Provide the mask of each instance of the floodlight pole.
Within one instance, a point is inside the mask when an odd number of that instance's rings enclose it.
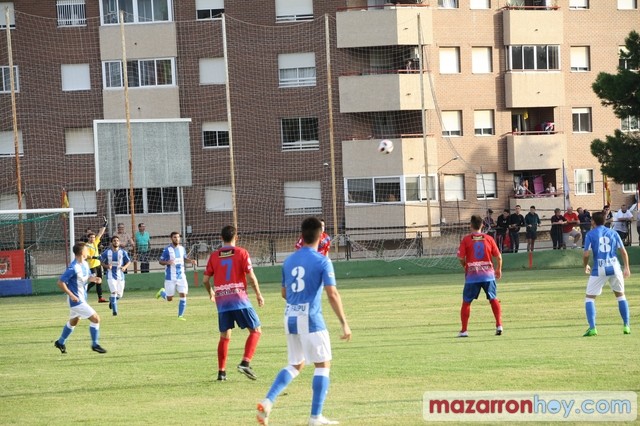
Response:
[[[427,195],[427,216],[428,236],[430,240],[432,237],[431,199],[431,190],[429,180],[429,165],[428,146],[426,129],[425,110],[424,81],[424,69],[422,36],[420,15],[418,12],[417,17],[417,24],[419,55],[420,88],[421,110],[422,134],[423,149],[424,155],[425,184]]]

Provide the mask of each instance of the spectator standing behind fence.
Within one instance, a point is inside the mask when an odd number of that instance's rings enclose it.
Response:
[[[541,223],[539,216],[536,212],[535,206],[531,206],[530,210],[527,214],[524,219],[526,227],[527,251],[534,251],[535,240],[537,239],[537,228]]]
[[[141,266],[141,273],[149,273],[149,262],[150,240],[150,235],[148,231],[146,231],[146,225],[143,223],[138,223],[138,230],[135,234],[135,243],[137,248],[138,258],[140,262]]]
[[[504,241],[509,225],[509,213],[510,213],[509,209],[504,209],[502,214],[497,218],[496,225],[496,242],[499,249],[502,252],[504,248]]]
[[[602,210],[605,220],[604,226],[610,228],[611,228],[613,221],[613,214],[611,213],[610,206],[609,204],[603,206],[603,210]]]
[[[121,248],[129,252],[134,248],[135,244],[131,236],[126,232],[124,223],[117,223],[117,231],[115,235],[119,238]]]
[[[551,228],[550,232],[553,246],[553,249],[561,249],[563,246],[563,227],[566,221],[565,217],[561,213],[561,209],[557,208],[554,211],[554,215],[550,218],[551,224]]]
[[[626,245],[629,232],[630,228],[630,224],[633,219],[633,214],[627,210],[627,205],[623,204],[620,209],[613,216],[613,229],[619,234],[622,241]]]
[[[493,210],[491,209],[487,209],[485,218],[483,220],[482,232],[487,234],[491,236],[495,239],[496,237],[496,233],[495,226],[496,228],[496,223],[493,217],[492,218]]]
[[[583,243],[583,248],[584,246],[585,238],[587,233],[591,228],[591,213],[585,208],[579,207],[577,210],[580,223],[581,239]]]
[[[574,228],[579,225],[580,222],[577,214],[573,211],[572,207],[568,207],[563,217],[567,220],[563,226],[563,242],[564,248],[568,248],[570,243],[572,248],[577,248],[577,243],[581,240],[581,235],[579,231]],[[570,241],[573,237],[573,242]]]
[[[510,236],[512,252],[517,254],[519,247],[519,236],[520,228],[525,225],[524,216],[520,213],[521,209],[521,206],[516,204],[515,208],[515,212],[510,215],[509,220],[509,236]]]

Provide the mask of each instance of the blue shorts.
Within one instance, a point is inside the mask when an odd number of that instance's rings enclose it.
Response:
[[[491,300],[497,298],[497,291],[495,279],[491,281],[487,281],[474,283],[465,283],[463,294],[463,301],[467,303],[471,303],[475,299],[479,297],[481,289],[484,290],[488,300]]]
[[[221,333],[234,328],[234,323],[238,325],[239,328],[243,329],[247,328],[254,329],[258,328],[261,324],[256,312],[253,308],[246,308],[240,309],[218,313],[219,329]]]

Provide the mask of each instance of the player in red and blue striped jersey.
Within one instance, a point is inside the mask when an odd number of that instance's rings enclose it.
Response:
[[[583,336],[588,337],[597,335],[595,299],[601,294],[604,284],[608,281],[611,288],[618,301],[619,311],[623,321],[623,334],[630,334],[628,303],[624,293],[624,278],[630,277],[629,260],[628,255],[620,236],[616,231],[604,226],[606,218],[603,212],[597,212],[592,215],[592,221],[595,227],[587,233],[584,243],[583,264],[585,268],[585,273],[590,275],[588,281],[586,290],[585,307],[589,327]],[[593,252],[593,269],[589,265],[590,251]],[[621,268],[617,253],[621,255],[624,265],[624,269]]]
[[[496,335],[501,335],[503,331],[501,313],[501,306],[497,296],[496,279],[501,278],[502,259],[501,254],[494,239],[490,236],[480,232],[482,225],[482,218],[477,215],[472,215],[470,223],[471,233],[465,236],[461,242],[457,254],[458,259],[465,270],[465,282],[461,312],[461,318],[462,328],[457,337],[468,337],[467,327],[470,315],[472,301],[478,298],[481,290],[484,291],[490,303],[496,322]],[[495,268],[491,259],[495,259]]]
[[[328,256],[331,244],[331,238],[325,231],[325,222],[323,219],[319,219],[322,225],[322,230],[320,239],[317,250],[320,253],[325,256]],[[304,245],[304,241],[301,235],[295,245],[295,249],[298,250]]]
[[[59,339],[54,342],[54,346],[64,354],[66,350],[65,342],[72,332],[80,319],[89,319],[90,323],[90,333],[92,341],[92,350],[99,353],[106,353],[106,350],[101,347],[98,342],[99,334],[100,317],[92,307],[86,302],[86,286],[88,282],[101,283],[101,278],[92,275],[88,264],[86,260],[89,253],[89,250],[85,243],[80,242],[73,245],[73,251],[75,258],[61,276],[57,284],[63,292],[67,294],[70,308],[70,319],[64,327]]]
[[[242,329],[246,328],[250,331],[246,341],[242,360],[238,367],[238,371],[253,380],[257,378],[250,365],[261,335],[260,321],[247,295],[247,278],[256,295],[258,306],[262,307],[264,302],[249,254],[244,248],[236,246],[237,232],[234,226],[229,225],[222,228],[221,235],[223,246],[211,254],[204,273],[203,282],[212,302],[216,303],[218,314],[220,337],[218,345],[218,381],[226,381],[226,363],[231,334],[235,323]],[[214,282],[213,289],[210,283],[211,276]]]

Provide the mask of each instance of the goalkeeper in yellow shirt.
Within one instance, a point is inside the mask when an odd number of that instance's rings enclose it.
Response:
[[[106,217],[103,217],[103,225],[97,234],[89,230],[86,235],[87,239],[86,247],[88,248],[88,254],[87,261],[89,265],[91,273],[94,276],[102,278],[102,267],[99,258],[100,254],[99,250],[100,244],[100,240],[106,230],[107,222]],[[95,286],[99,304],[109,302],[103,298],[102,285],[101,283],[89,282],[87,290],[87,295],[91,288]]]

